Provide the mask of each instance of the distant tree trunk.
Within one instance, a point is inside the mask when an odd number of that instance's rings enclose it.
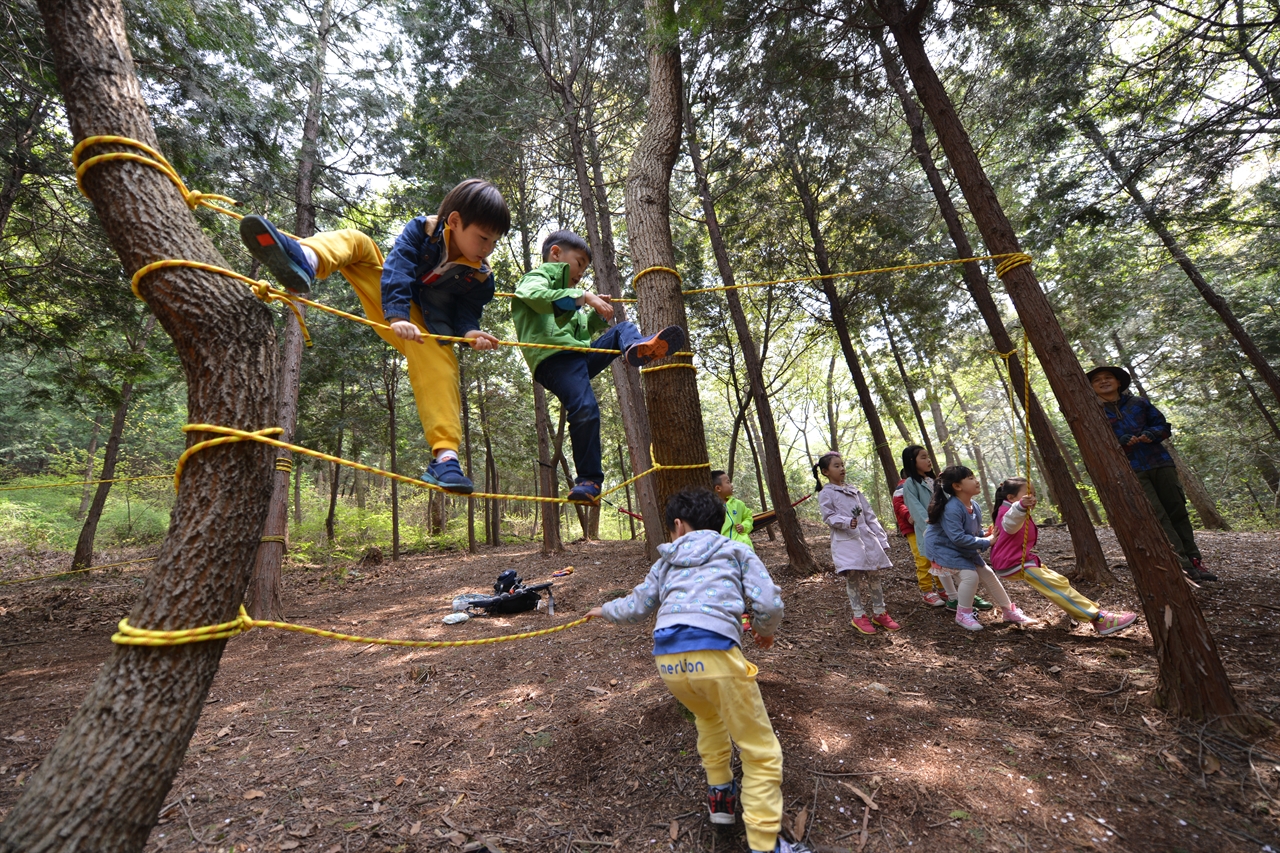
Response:
[[[93,429],[87,451],[87,462],[85,476],[86,486],[85,484],[76,517],[79,521],[84,518],[94,490],[89,482],[95,479],[94,474],[98,442],[102,423],[102,415],[94,417]]]
[[[829,359],[826,392],[827,417],[830,442],[830,450],[839,452],[839,434],[836,399],[834,385],[836,355],[834,351]]]
[[[1177,715],[1217,722],[1239,731],[1259,730],[1265,725],[1261,718],[1246,712],[1237,700],[1203,616],[1186,583],[1179,562],[1155,517],[1055,316],[1030,264],[1004,269],[1004,284],[1065,414],[1113,523],[1140,593],[1159,664],[1160,685],[1157,697]],[[977,224],[992,255],[1020,252],[1018,241],[949,98],[928,57],[920,27],[923,5],[908,13],[901,0],[872,0],[875,9],[890,27],[920,99],[933,124]]]
[[[750,399],[754,403],[762,440],[764,472],[769,488],[770,501],[777,514],[779,524],[793,572],[809,575],[818,569],[810,552],[791,501],[780,451],[776,424],[763,371],[763,364],[737,290],[726,290],[725,295],[747,373]],[[721,233],[715,207],[702,157],[692,112],[686,110],[689,151],[699,189],[709,238],[724,286],[733,287],[735,279],[727,248]],[[761,495],[761,511],[768,508]]]
[[[549,415],[545,391],[539,383],[533,382],[533,390],[538,447],[539,495],[546,497],[559,497],[558,482],[552,460]],[[564,550],[556,504],[538,504],[542,509],[542,554],[560,553]]]
[[[100,480],[109,481],[99,483],[87,513],[77,543],[72,562],[72,569],[80,569],[92,566],[96,533],[112,484],[110,480],[114,477],[127,414],[134,388],[133,380],[127,380],[122,384],[119,404],[113,418],[111,431],[104,449],[104,457]],[[131,352],[138,354],[144,351],[147,341],[157,324],[157,316],[153,314],[147,317],[143,330],[130,348]]]
[[[883,406],[887,409],[905,445],[913,444],[913,439],[910,433],[892,394],[874,366],[871,357],[865,349],[860,349],[860,356],[867,369],[872,381],[872,385]],[[829,388],[828,393],[830,399],[831,392]]]
[[[1076,485],[1081,480],[1077,470],[1072,478],[1064,467],[1064,461],[1074,468],[1074,461],[1060,453],[1055,431],[1037,396],[1032,391],[1025,402],[1027,422],[1044,461],[1041,470],[1069,529],[1080,579],[1092,582],[1115,582],[1092,524],[1098,523],[1097,509],[1090,502],[1093,518],[1092,523]],[[901,102],[911,133],[913,151],[926,176],[959,258],[976,256],[950,194],[934,162],[918,104],[908,91],[895,58],[881,36],[877,34],[887,75]],[[1026,373],[992,295],[985,275],[977,262],[962,264],[961,274],[999,353],[1009,354],[1005,364],[1015,388],[1028,389]]]
[[[790,166],[793,179],[802,203],[803,210],[813,243],[814,258],[821,275],[829,277],[822,279],[822,285],[845,360],[854,381],[875,447],[875,451],[883,469],[889,488],[894,490],[899,479],[897,466],[880,418],[852,343],[844,304],[834,283],[825,242],[818,217],[818,204],[800,166],[797,156],[793,155]]]
[[[990,480],[981,446],[978,441],[976,426],[970,411],[952,376],[946,372],[946,383],[953,394],[961,411],[969,441],[970,451],[977,466],[983,490],[983,495],[987,506],[993,506]]]
[[[477,382],[477,398],[482,436],[485,448],[485,492],[497,493],[501,487],[497,468],[493,453],[491,437],[492,432],[486,404],[487,390],[483,382]],[[501,545],[501,508],[498,499],[485,499],[485,535],[487,544],[495,547]]]
[[[294,498],[294,524],[300,526],[303,520],[301,500],[301,471],[295,467],[293,480]]]
[[[746,418],[744,422],[748,438],[748,445],[751,451],[756,475],[760,505],[763,510],[768,508],[761,462],[764,450],[763,444],[752,428],[750,418]],[[776,537],[771,524],[766,529],[766,533],[770,541],[776,541]],[[818,570],[815,563],[814,571]],[[796,564],[791,563],[794,569]]]
[[[0,850],[29,853],[86,851],[141,852],[183,760],[226,642],[211,641],[164,648],[112,646],[96,679],[0,825]],[[172,629],[218,624],[234,618],[249,574],[271,491],[271,450],[257,443],[241,442],[199,451],[186,465],[159,556],[127,617],[139,628]],[[275,411],[277,355],[270,312],[242,285],[200,270],[176,268],[157,271],[141,280],[139,290],[171,337],[187,378],[188,421],[256,430],[270,423]],[[67,96],[66,115],[73,141],[95,134],[121,135],[158,147],[133,66],[122,7],[118,3],[62,0],[40,4],[59,82]],[[159,258],[182,258],[227,267],[171,183],[161,172],[131,161],[113,161],[92,168],[84,178],[100,225],[128,275]],[[101,145],[91,152],[134,151],[122,146]],[[191,433],[188,445],[212,436]]]
[[[627,517],[630,527],[630,537],[633,541],[636,537],[635,516],[632,500],[631,486],[627,484],[624,488],[627,504]],[[629,478],[622,446],[620,444],[618,448],[620,472],[620,477],[624,481]]]
[[[12,153],[7,159],[8,167],[0,188],[0,236],[5,233],[8,220],[21,188],[22,182],[31,169],[30,153],[40,128],[43,124],[53,103],[52,99],[41,94],[35,96],[28,113],[19,119],[14,136],[14,145]]]
[[[1266,359],[1224,298],[1216,292],[1167,226],[1164,218],[1142,192],[1138,184],[1139,170],[1132,170],[1124,166],[1107,143],[1100,130],[1090,116],[1086,115],[1078,121],[1083,135],[1090,140],[1106,160],[1114,177],[1138,208],[1148,225],[1161,241],[1206,302],[1219,316],[1248,359],[1275,397],[1280,403],[1280,375]]]
[[[950,436],[936,392],[931,388],[925,390],[926,397],[934,424],[935,432],[943,448],[945,457],[945,465],[950,466],[959,465],[960,461]]]
[[[916,395],[916,389],[906,369],[904,360],[886,308],[882,303],[878,303],[889,346],[897,367],[920,433],[923,445],[926,449],[931,460],[937,465],[938,461]]]
[[[1267,408],[1252,384],[1247,378],[1242,370],[1238,370],[1237,372],[1249,393],[1255,405],[1268,425],[1277,442],[1280,442],[1280,426]]]
[[[466,476],[474,481],[472,461],[472,453],[469,400],[470,392],[470,385],[466,377],[465,366],[460,360],[459,367],[464,445]],[[468,552],[472,554],[478,553],[475,525],[475,500],[467,499],[467,511]]]
[[[398,447],[397,412],[399,381],[399,361],[394,351],[385,351],[384,355],[382,377],[384,396],[388,411],[390,472],[398,473],[397,453]],[[393,479],[389,481],[392,518],[392,561],[398,561],[400,557],[400,535],[399,518],[398,481]]]
[[[331,543],[335,540],[335,525],[336,503],[340,488],[341,468],[337,463],[332,463],[332,480],[330,486],[329,502],[325,525],[327,541]],[[346,397],[345,382],[340,382],[340,400],[337,441],[334,456],[341,457],[343,445]]]
[[[676,262],[670,228],[670,177],[680,148],[683,108],[680,54],[674,21],[674,0],[645,0],[646,40],[650,80],[648,117],[633,150],[626,182],[626,218],[630,248],[637,269],[674,268]],[[695,369],[675,368],[646,373],[643,378],[657,462],[669,465],[701,465],[709,462]],[[640,315],[645,329],[655,331],[670,325],[689,328],[679,275],[659,271],[645,274],[636,284]],[[670,496],[688,486],[704,486],[708,475],[705,468],[659,471],[656,475],[659,505],[663,507]],[[684,358],[666,363],[688,363]]]

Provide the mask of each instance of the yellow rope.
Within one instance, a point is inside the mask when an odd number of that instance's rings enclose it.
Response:
[[[691,363],[677,362],[663,365],[640,368],[639,373],[648,373],[677,368],[697,369],[695,365]]]
[[[148,475],[131,477],[67,482],[61,483],[0,487],[0,491],[10,491],[40,489],[82,486],[99,484],[157,479],[167,479],[170,475]]]
[[[678,271],[669,267],[661,266],[652,266],[642,270],[634,275],[632,282],[633,289],[639,280],[646,275],[655,272],[664,272],[672,275],[676,278],[678,283],[682,283],[682,277]]]
[[[266,543],[274,543],[287,544],[286,536],[262,536],[259,542]]]
[[[17,584],[87,572],[156,560],[158,558],[140,558],[142,559],[130,560],[116,563],[93,566],[89,567],[15,579],[0,581],[0,585],[6,585]]]
[[[287,457],[277,457],[275,461],[275,470],[292,474],[293,468],[293,460]]]
[[[1002,279],[1007,273],[1016,268],[1025,265],[1030,264],[1034,261],[1028,254],[1017,252],[993,257],[1002,257],[1005,259],[997,264],[995,271],[998,278]]]
[[[301,633],[346,642],[420,648],[445,648],[493,644],[549,635],[584,624],[594,618],[589,616],[550,628],[503,636],[470,640],[448,641],[404,640],[365,637],[334,632],[291,623],[252,619],[242,605],[237,618],[228,622],[198,628],[168,631],[137,628],[128,624],[127,618],[119,621],[117,633],[112,636],[112,642],[121,645],[146,646],[173,646],[205,641],[231,638],[255,628],[271,628]]]

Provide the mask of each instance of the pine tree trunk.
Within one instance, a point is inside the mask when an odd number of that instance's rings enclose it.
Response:
[[[627,506],[627,517],[630,527],[630,537],[633,541],[636,537],[635,516],[630,485],[624,487]],[[618,448],[620,472],[620,478],[625,481],[632,475],[628,473],[622,446],[620,444]]]
[[[460,389],[466,476],[474,482],[470,422],[470,408],[469,404],[470,384],[467,380],[465,366],[460,359],[459,368]],[[478,553],[475,525],[476,509],[476,500],[466,500],[467,509],[468,553],[473,554]]]
[[[1266,723],[1239,705],[1202,613],[1185,580],[1179,564],[1107,422],[1087,380],[1029,263],[1005,271],[1004,284],[1068,421],[1109,514],[1135,579],[1153,640],[1160,672],[1159,699],[1177,715],[1215,722],[1240,731],[1258,730]],[[952,104],[929,59],[920,29],[921,7],[909,16],[900,0],[879,0],[875,6],[892,31],[918,95],[936,130],[970,210],[992,254],[1020,252],[1019,243]]]
[[[983,495],[987,506],[994,506],[991,489],[991,478],[988,477],[986,463],[982,449],[978,441],[977,430],[971,413],[951,374],[945,373],[946,382],[960,408],[968,437],[970,451],[975,461],[983,490]]]
[[[852,376],[872,436],[876,454],[882,466],[889,488],[894,490],[899,479],[898,468],[851,339],[845,308],[833,280],[828,277],[821,281],[844,358]],[[830,276],[832,272],[817,212],[817,203],[799,165],[798,158],[793,156],[790,166],[795,185],[799,194],[813,244],[814,259],[822,276]]]
[[[142,850],[183,759],[225,645],[222,640],[162,648],[114,646],[81,704],[0,825],[0,850],[48,853],[94,850],[128,853]],[[128,619],[132,625],[160,630],[218,624],[234,617],[249,575],[271,491],[272,451],[256,442],[239,442],[197,452],[185,467],[166,538]],[[141,293],[171,337],[189,383],[187,396],[189,421],[256,430],[270,425],[275,411],[277,355],[270,313],[242,284],[195,269],[175,268],[152,273],[140,282]],[[158,147],[132,62],[122,8],[117,2],[50,0],[40,3],[74,141],[96,134],[122,135]],[[93,167],[84,180],[99,220],[127,275],[154,260],[178,257],[227,267],[167,178],[157,170],[126,160]],[[99,146],[92,151],[133,151],[122,146]],[[190,445],[212,436],[193,432],[187,440]]]
[[[945,423],[945,418],[936,394],[932,389],[926,389],[925,393],[933,421],[936,435],[943,448],[946,466],[960,465],[960,461],[950,436],[950,432]]]
[[[777,428],[757,346],[737,290],[727,290],[725,296],[748,376],[750,400],[754,403],[764,452],[764,473],[768,486],[770,503],[775,509],[792,570],[805,576],[818,570],[810,552],[791,501],[779,445]],[[720,228],[691,112],[686,111],[689,151],[698,185],[709,238],[724,286],[734,286],[735,278],[727,249]],[[761,511],[767,509],[762,497]]]
[[[1267,408],[1251,382],[1247,378],[1242,370],[1238,370],[1238,374],[1249,393],[1251,398],[1261,414],[1264,420],[1268,425],[1277,442],[1280,442],[1280,426]]]
[[[653,267],[674,268],[676,263],[670,228],[670,177],[680,148],[683,109],[680,55],[674,27],[674,0],[645,0],[646,38],[650,80],[648,117],[633,152],[626,181],[626,222],[633,261],[638,271]],[[646,373],[643,377],[656,463],[671,465],[701,465],[709,462],[695,369],[675,368]],[[643,329],[655,331],[671,325],[689,328],[679,276],[666,272],[650,272],[635,283]],[[659,471],[655,476],[659,506],[664,506],[668,498],[685,487],[706,486],[707,468]],[[689,363],[685,357],[662,363]]]
[[[332,468],[328,509],[325,524],[326,533],[328,542],[332,543],[335,538],[335,524],[336,504],[340,489],[342,468],[336,463],[330,463]],[[345,383],[340,383],[340,403],[338,423],[339,423],[336,446],[333,456],[342,457],[344,430],[342,426],[345,419],[345,408],[346,402]]]
[[[905,445],[913,444],[913,439],[898,407],[895,403],[895,395],[891,394],[887,386],[874,366],[870,355],[865,349],[861,349],[859,353],[862,360],[867,366],[867,370],[871,378],[873,387],[882,404],[888,411]],[[829,396],[831,392],[829,388]]]
[[[8,166],[3,182],[0,186],[0,236],[5,233],[12,209],[18,197],[24,179],[31,168],[30,153],[38,132],[45,121],[53,100],[42,94],[37,94],[27,115],[18,119],[12,154],[7,158]]]
[[[1075,484],[1081,480],[1078,471],[1069,472],[1064,463],[1074,469],[1074,461],[1062,453],[1052,424],[1033,391],[1025,401],[1027,422],[1044,461],[1041,470],[1069,529],[1079,576],[1084,581],[1111,583],[1115,580],[1109,569],[1093,524],[1100,523],[1096,507],[1086,507]],[[926,176],[959,258],[975,257],[974,252],[949,192],[934,162],[925,132],[924,120],[916,101],[907,89],[896,60],[881,37],[877,34],[887,74],[898,96],[911,132],[913,150]],[[1015,349],[980,265],[975,262],[962,265],[962,276],[999,353],[1013,353]],[[1016,389],[1026,388],[1026,373],[1017,353],[1009,356],[1006,362],[1009,375]],[[1092,520],[1086,510],[1092,510]]]
[[[390,353],[384,353],[384,367],[383,372],[384,394],[388,410],[389,448],[390,471],[398,474],[397,448],[398,450],[397,414],[399,382],[399,359]],[[400,557],[400,527],[399,518],[398,481],[392,479],[389,483],[392,518],[392,562],[398,561]]]
[[[916,395],[916,390],[905,367],[905,363],[887,311],[882,303],[879,307],[888,342],[911,406],[917,425],[921,432],[921,438],[930,458],[936,466],[938,461]]]
[[[87,451],[87,462],[85,476],[86,485],[83,490],[79,507],[76,516],[78,520],[84,519],[94,491],[89,482],[95,479],[94,474],[98,444],[102,423],[102,418],[100,414],[94,418],[93,429]]]
[[[533,390],[538,448],[539,494],[546,497],[559,497],[559,488],[552,460],[549,415],[545,391],[541,385],[534,381]],[[556,504],[538,504],[542,509],[542,554],[560,553],[564,550],[559,523],[559,515]]]

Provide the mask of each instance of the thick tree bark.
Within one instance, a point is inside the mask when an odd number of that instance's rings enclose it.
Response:
[[[1027,421],[1043,461],[1041,471],[1070,531],[1079,579],[1094,582],[1115,583],[1093,525],[1100,522],[1094,507],[1091,520],[1076,484],[1080,479],[1078,471],[1070,472],[1066,466],[1074,467],[1074,461],[1064,458],[1051,423],[1037,396],[1032,391],[1025,403]],[[913,151],[925,174],[959,258],[976,256],[950,194],[935,164],[918,104],[907,89],[896,59],[877,33],[887,77],[898,96],[911,133]],[[1013,353],[1015,349],[980,264],[973,262],[961,265],[962,278],[979,311],[999,353]],[[1009,376],[1016,389],[1026,389],[1026,373],[1016,352],[1006,359]]]
[[[809,550],[790,498],[779,445],[777,428],[758,350],[737,290],[726,290],[725,295],[747,373],[750,397],[755,406],[764,454],[764,472],[769,490],[770,502],[776,511],[791,567],[795,572],[807,575],[817,571],[817,565]],[[686,111],[689,151],[699,189],[709,238],[724,286],[732,287],[736,281],[726,246],[720,229],[691,111]],[[761,505],[762,511],[769,507]]]
[[[0,826],[0,850],[30,853],[94,850],[141,851],[183,758],[226,643],[213,641],[170,647],[114,646],[91,689]],[[161,552],[128,618],[133,626],[157,629],[193,628],[233,619],[249,575],[271,491],[272,450],[255,442],[241,442],[203,450],[187,462]],[[140,282],[141,293],[172,338],[188,379],[188,420],[250,430],[269,427],[275,411],[277,355],[270,312],[241,284],[217,275],[184,267],[154,272]],[[133,67],[121,4],[96,0],[48,0],[41,5],[74,140],[113,133],[158,146]],[[93,168],[84,180],[102,226],[128,274],[157,259],[178,258],[226,266],[168,179],[159,171],[137,163],[116,160]],[[193,433],[187,439],[191,444],[212,436]],[[94,153],[132,148],[101,146]]]
[[[545,497],[559,497],[559,489],[551,454],[550,424],[545,391],[539,383],[533,382],[533,390],[538,448],[539,494]],[[538,504],[542,510],[542,554],[560,553],[564,550],[561,534],[557,504]]]
[[[676,263],[670,228],[670,178],[680,147],[683,111],[683,96],[679,47],[674,32],[674,0],[645,0],[646,38],[650,79],[648,116],[630,161],[625,193],[627,230],[633,261],[638,271],[653,267],[674,268]],[[643,377],[656,461],[669,465],[701,465],[709,462],[695,369],[674,368],[648,372]],[[650,272],[635,282],[643,328],[654,331],[673,325],[689,328],[679,276],[667,272]],[[686,487],[707,486],[707,468],[660,471],[655,475],[659,506],[664,506],[669,496]],[[662,364],[688,363],[686,356]]]
[[[85,476],[86,484],[83,490],[79,507],[76,516],[78,520],[84,518],[90,503],[94,490],[88,482],[93,480],[96,461],[96,456],[103,418],[99,415],[94,418],[91,438],[87,450],[87,462]]]
[[[1005,271],[1004,284],[1065,414],[1109,514],[1135,579],[1153,640],[1160,671],[1158,697],[1177,715],[1217,722],[1242,731],[1263,727],[1263,718],[1247,713],[1237,700],[1199,606],[1191,594],[1175,555],[1155,518],[1060,325],[1029,263]],[[890,28],[921,101],[934,126],[976,222],[991,254],[1018,253],[1020,245],[950,100],[929,59],[920,28],[921,6],[909,15],[901,0],[880,0],[874,6]]]
[[[822,285],[844,358],[852,376],[872,437],[877,457],[881,464],[890,490],[895,489],[899,478],[898,467],[851,339],[845,308],[831,275],[832,271],[818,216],[818,204],[798,162],[798,157],[793,156],[790,166],[794,182],[802,203],[803,210],[813,243],[814,258],[821,275],[829,277],[822,279]]]

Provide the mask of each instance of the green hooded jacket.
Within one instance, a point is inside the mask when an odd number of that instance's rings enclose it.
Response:
[[[753,521],[752,514],[744,502],[731,496],[726,502],[725,508],[726,512],[725,521],[721,531],[722,535],[751,547],[752,543],[749,535],[753,529]],[[737,524],[743,525],[743,532],[739,533],[734,529]]]
[[[607,328],[608,323],[593,310],[582,311],[577,302],[586,291],[570,286],[568,263],[546,262],[523,276],[516,287],[511,313],[518,340],[522,342],[574,346],[590,346],[593,335]],[[532,374],[543,360],[556,354],[557,350],[523,348],[522,352]]]

